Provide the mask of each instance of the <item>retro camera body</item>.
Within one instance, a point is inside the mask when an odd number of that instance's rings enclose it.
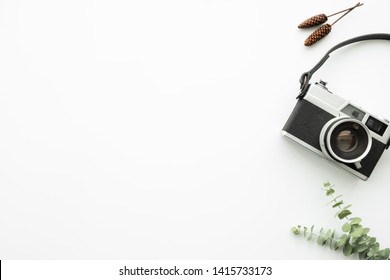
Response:
[[[322,82],[309,85],[307,91],[303,97],[299,99],[296,105],[283,128],[282,135],[310,150],[320,156],[325,158],[334,164],[346,170],[364,180],[368,179],[380,158],[384,150],[388,148],[390,135],[389,121],[374,115],[354,105],[347,100],[330,92],[326,87],[326,83]]]

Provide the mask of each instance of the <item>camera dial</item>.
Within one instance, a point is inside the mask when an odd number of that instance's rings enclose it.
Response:
[[[348,117],[342,117],[329,120],[322,129],[320,135],[320,146],[322,151],[328,158],[345,163],[354,163],[357,169],[361,168],[360,162],[370,151],[372,143],[372,139],[368,129],[361,121]]]

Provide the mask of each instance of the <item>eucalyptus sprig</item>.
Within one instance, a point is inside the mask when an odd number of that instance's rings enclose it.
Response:
[[[314,231],[314,225],[309,228],[298,225],[292,228],[292,232],[297,235],[303,235],[303,237],[309,241],[314,238],[316,238],[318,244],[322,246],[327,245],[331,250],[342,251],[345,256],[349,256],[353,254],[359,254],[359,259],[372,260],[389,260],[390,256],[390,249],[388,248],[381,250],[376,238],[368,235],[370,229],[365,227],[361,224],[362,219],[358,217],[351,217],[352,213],[350,210],[351,204],[344,206],[345,205],[343,200],[341,200],[342,195],[335,195],[335,191],[333,187],[329,182],[325,182],[323,185],[326,195],[331,198],[329,204],[338,211],[335,215],[338,219],[347,221],[341,226],[342,235],[337,235],[335,230],[325,230],[322,228],[317,232]]]

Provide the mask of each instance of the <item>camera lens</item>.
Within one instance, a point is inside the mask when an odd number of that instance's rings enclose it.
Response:
[[[350,152],[354,150],[358,145],[359,141],[358,134],[353,130],[342,130],[336,137],[336,142],[335,144],[337,148],[344,152]]]
[[[323,151],[335,160],[347,163],[353,163],[362,160],[368,153],[371,148],[372,141],[368,129],[359,121],[355,119],[345,118],[341,118],[339,119],[335,119],[331,121],[323,128],[324,130],[321,137],[322,147]]]

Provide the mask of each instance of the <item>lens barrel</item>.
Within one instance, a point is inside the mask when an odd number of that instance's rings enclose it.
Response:
[[[348,163],[354,163],[359,162],[367,155],[371,148],[372,141],[370,133],[366,126],[358,120],[347,117],[332,119],[323,128],[320,135],[320,145],[323,152],[329,157],[337,161]]]

